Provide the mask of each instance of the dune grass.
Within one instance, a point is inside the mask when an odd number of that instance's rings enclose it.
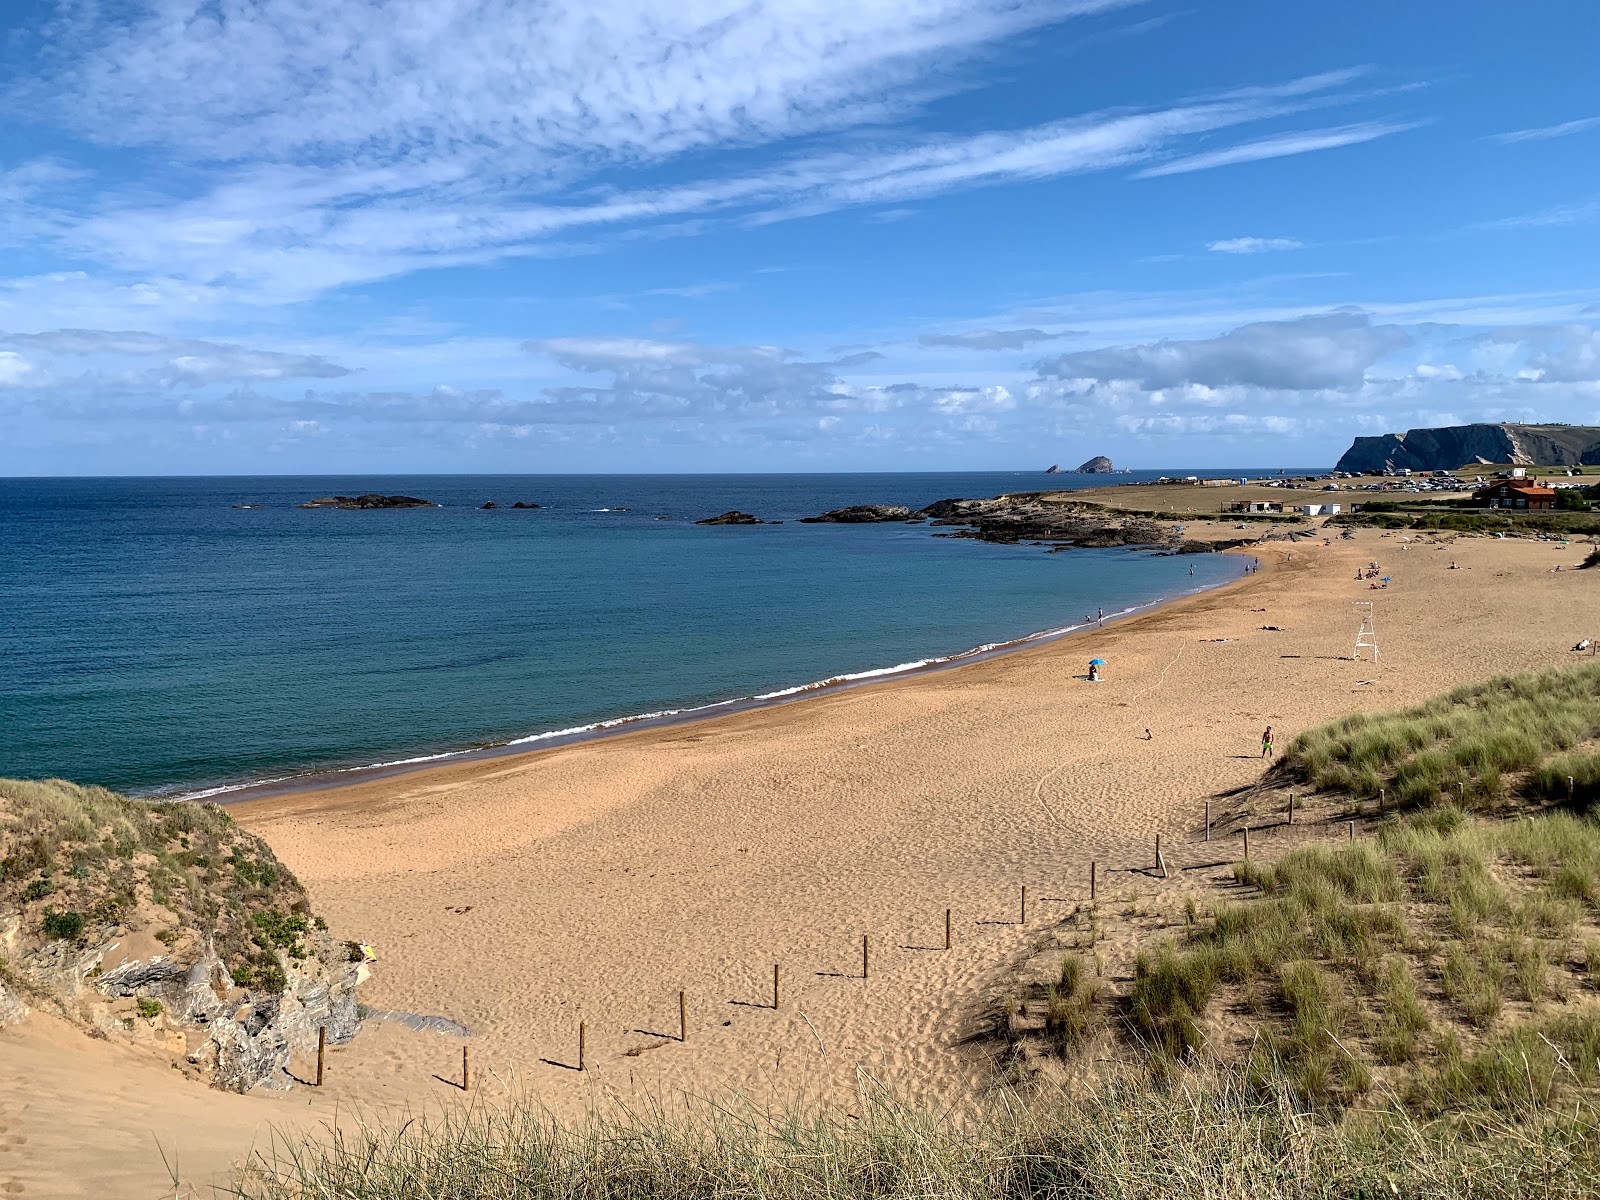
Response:
[[[1092,1095],[1007,1093],[957,1115],[877,1096],[855,1113],[768,1114],[733,1103],[696,1103],[679,1112],[614,1110],[575,1125],[556,1122],[533,1101],[458,1109],[398,1124],[346,1127],[330,1142],[283,1140],[256,1158],[233,1186],[237,1200],[810,1200],[1239,1200],[1275,1194],[1303,1200],[1421,1196],[1433,1200],[1567,1200],[1600,1192],[1600,1124],[1585,1106],[1424,1124],[1391,1107],[1332,1125],[1307,1116],[1284,1090],[1253,1086],[1237,1073],[1222,1073],[1157,1088],[1140,1081],[1113,1082]],[[1462,1059],[1459,1076],[1463,1088],[1508,1077],[1475,1059]]]
[[[1305,784],[1319,791],[1347,794],[1357,801],[1376,801],[1382,792],[1391,804],[1414,806],[1436,802],[1446,792],[1477,806],[1515,800],[1545,805],[1569,802],[1578,807],[1587,808],[1600,799],[1600,663],[1508,676],[1454,690],[1409,710],[1357,714],[1303,733],[1292,741],[1268,781]]]
[[[209,936],[239,986],[280,992],[287,980],[281,955],[300,958],[310,953],[300,937],[316,923],[301,885],[260,839],[238,828],[226,811],[215,805],[180,802],[149,802],[59,780],[0,780],[0,913],[15,912],[23,918],[23,938],[77,941],[102,932],[154,921],[158,937],[168,946]]]

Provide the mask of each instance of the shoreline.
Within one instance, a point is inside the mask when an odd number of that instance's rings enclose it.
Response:
[[[1131,620],[1199,596],[1210,595],[1239,584],[1246,576],[1242,573],[1222,582],[1160,597],[1106,615],[1104,627],[1092,622],[1054,627],[1000,642],[989,642],[957,652],[879,668],[850,672],[777,690],[682,708],[625,715],[570,728],[523,735],[503,741],[348,767],[320,768],[275,777],[189,790],[156,790],[130,793],[150,800],[209,802],[228,805],[356,785],[439,768],[504,759],[611,739],[625,734],[676,728],[779,707],[876,684],[919,677],[1002,657],[1115,624],[1124,629]],[[1234,547],[1218,552],[1236,557],[1249,553],[1244,547]]]

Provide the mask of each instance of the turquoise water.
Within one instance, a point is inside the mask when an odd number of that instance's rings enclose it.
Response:
[[[851,503],[908,503],[1043,487],[1038,473],[952,475],[409,477],[0,480],[0,775],[59,776],[135,791],[184,792],[469,748],[627,717],[771,693],[840,675],[881,670],[1080,622],[1099,607],[1110,614],[1229,579],[1241,569],[1234,556],[1165,557],[1124,549],[1058,553],[935,537],[929,525],[803,525],[795,519]],[[435,499],[439,509],[360,511],[298,509],[310,497],[368,490]],[[785,524],[702,528],[691,521],[736,507]],[[479,510],[484,500],[540,502],[538,511]],[[1068,486],[1129,480],[1051,479]]]

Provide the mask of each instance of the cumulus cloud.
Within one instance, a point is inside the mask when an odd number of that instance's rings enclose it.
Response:
[[[1289,156],[1364,143],[1418,127],[1416,123],[1370,122],[1334,128],[1290,133],[1239,144],[1225,149],[1192,155],[1147,168],[1137,173],[1140,178],[1166,176]]]
[[[1572,323],[1568,324],[1508,327],[1479,334],[1470,339],[1474,342],[1523,349],[1521,377],[1552,383],[1591,383],[1600,381],[1600,332],[1590,325]]]
[[[1024,348],[1029,345],[1062,337],[1060,333],[1048,333],[1035,328],[1007,330],[984,329],[952,334],[921,335],[918,340],[921,345],[931,347],[949,347],[985,351],[1012,350]]]
[[[1303,243],[1295,239],[1278,237],[1238,237],[1209,242],[1206,247],[1211,252],[1228,254],[1243,255],[1298,249],[1303,247]]]
[[[14,351],[0,351],[0,387],[13,387],[25,385],[35,381],[40,377],[41,373],[35,364]]]
[[[1045,377],[1103,381],[1127,381],[1146,391],[1195,385],[1211,388],[1239,385],[1280,390],[1357,388],[1364,382],[1367,370],[1386,355],[1410,345],[1413,337],[1398,325],[1376,325],[1364,312],[1335,312],[1286,320],[1249,323],[1213,338],[1164,341],[1080,351],[1041,361],[1036,369]]]

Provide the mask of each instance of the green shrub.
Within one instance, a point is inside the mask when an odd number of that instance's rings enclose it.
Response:
[[[49,880],[41,878],[31,881],[23,891],[23,898],[25,902],[31,902],[39,900],[51,894],[54,890],[54,886]]]
[[[139,1017],[148,1019],[158,1017],[163,1011],[163,1006],[159,1001],[144,997],[139,997],[136,1002],[136,1012]]]
[[[85,923],[82,914],[75,911],[63,911],[52,908],[45,911],[41,923],[41,927],[47,936],[63,940],[76,939],[82,931]]]

